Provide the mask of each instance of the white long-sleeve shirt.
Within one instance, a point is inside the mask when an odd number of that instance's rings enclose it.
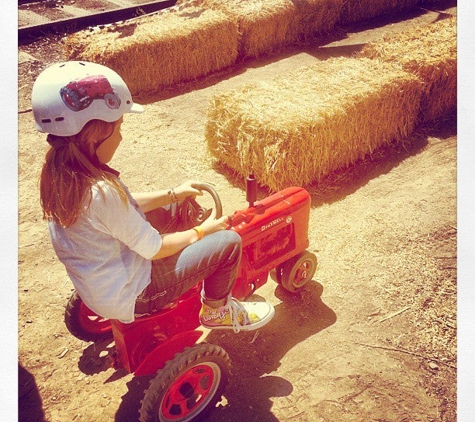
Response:
[[[150,282],[151,270],[151,258],[160,250],[162,239],[158,232],[147,222],[141,209],[123,184],[129,198],[129,204],[124,204],[116,190],[101,180],[92,188],[90,205],[86,200],[84,212],[72,226],[65,228],[53,221],[49,221],[49,229],[54,249],[60,261],[65,265],[67,272],[83,302],[98,315],[128,323],[134,321],[134,310],[136,298]]]

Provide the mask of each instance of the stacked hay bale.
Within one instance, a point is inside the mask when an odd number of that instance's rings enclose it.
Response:
[[[238,56],[238,28],[235,22],[222,12],[196,7],[190,7],[182,9],[173,8],[154,15],[125,23],[94,31],[83,31],[65,38],[65,52],[68,59],[91,61],[106,65],[118,72],[124,79],[134,95],[156,92],[161,88],[193,80],[233,65]]]
[[[419,117],[421,122],[431,122],[443,117],[456,110],[457,104],[457,39],[456,16],[426,25],[418,25],[405,32],[371,43],[364,47],[358,56],[377,59],[397,65],[406,71],[416,75],[423,81],[424,86]]]
[[[290,39],[298,40],[308,38],[317,35],[329,33],[333,31],[340,16],[343,5],[343,0],[293,0],[292,2],[296,8],[296,20],[293,26],[290,27]]]
[[[343,0],[197,0],[199,5],[222,11],[232,18],[238,24],[241,36],[240,41],[240,58],[254,58],[271,52],[283,46],[292,44],[315,33],[326,33],[333,29],[340,15]]]
[[[334,58],[287,74],[269,81],[247,85],[233,91],[217,94],[212,99],[208,110],[205,134],[209,151],[219,160],[243,177],[252,172],[260,184],[276,190],[292,185],[304,186],[314,181],[318,181],[331,172],[354,163],[383,144],[396,140],[402,140],[410,134],[415,126],[421,93],[421,84],[417,77],[387,63],[363,58]]]
[[[456,6],[458,1],[454,0],[420,0],[420,5],[423,7],[441,7]]]
[[[346,24],[369,19],[377,17],[401,12],[413,9],[417,6],[420,0],[346,0],[343,4],[343,6],[339,23]]]

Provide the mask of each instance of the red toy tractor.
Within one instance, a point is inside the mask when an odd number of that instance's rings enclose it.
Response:
[[[107,106],[111,109],[118,109],[120,106],[120,99],[113,91],[113,89],[106,77],[101,75],[97,75],[95,76],[90,76],[76,81],[72,81],[67,85],[60,89],[60,96],[67,107],[76,112],[85,109],[96,99],[104,99]]]
[[[117,369],[123,368],[137,376],[156,374],[145,393],[140,410],[140,422],[182,422],[200,419],[220,400],[229,376],[230,360],[226,351],[219,346],[206,343],[195,344],[202,335],[198,316],[201,305],[201,282],[169,306],[154,315],[140,318],[129,324],[103,319],[86,307],[77,294],[73,293],[66,308],[65,321],[70,332],[78,338],[87,341],[96,341],[112,335],[115,342],[112,366]],[[242,238],[243,252],[240,270],[233,291],[233,296],[241,300],[245,299],[266,282],[271,271],[278,283],[291,292],[295,292],[312,279],[317,267],[317,257],[306,250],[309,242],[307,237],[310,205],[310,197],[306,189],[293,187],[285,189],[260,201],[256,201],[256,182],[251,176],[248,180],[247,192],[248,208],[234,213],[230,218],[231,230],[235,230]],[[218,218],[222,213],[222,207],[218,195],[209,185],[195,185],[199,189],[207,191],[214,199]]]

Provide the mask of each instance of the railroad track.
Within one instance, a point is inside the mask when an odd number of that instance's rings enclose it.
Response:
[[[125,20],[142,15],[152,13],[173,6],[177,0],[164,0],[156,1],[134,0],[18,0],[18,38],[19,44],[26,44],[51,34],[63,34],[81,30],[87,27],[102,25]]]

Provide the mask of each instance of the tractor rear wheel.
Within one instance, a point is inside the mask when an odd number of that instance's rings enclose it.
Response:
[[[110,320],[103,318],[95,313],[86,306],[75,290],[68,301],[65,312],[65,323],[68,330],[72,335],[81,340],[94,342],[103,339],[112,338],[112,330]]]
[[[140,422],[184,422],[201,420],[216,404],[220,400],[228,381],[230,370],[230,360],[226,351],[219,346],[203,343],[187,348],[182,352],[177,354],[172,360],[168,361],[162,370],[158,371],[156,377],[152,379],[143,399],[140,411]]]

